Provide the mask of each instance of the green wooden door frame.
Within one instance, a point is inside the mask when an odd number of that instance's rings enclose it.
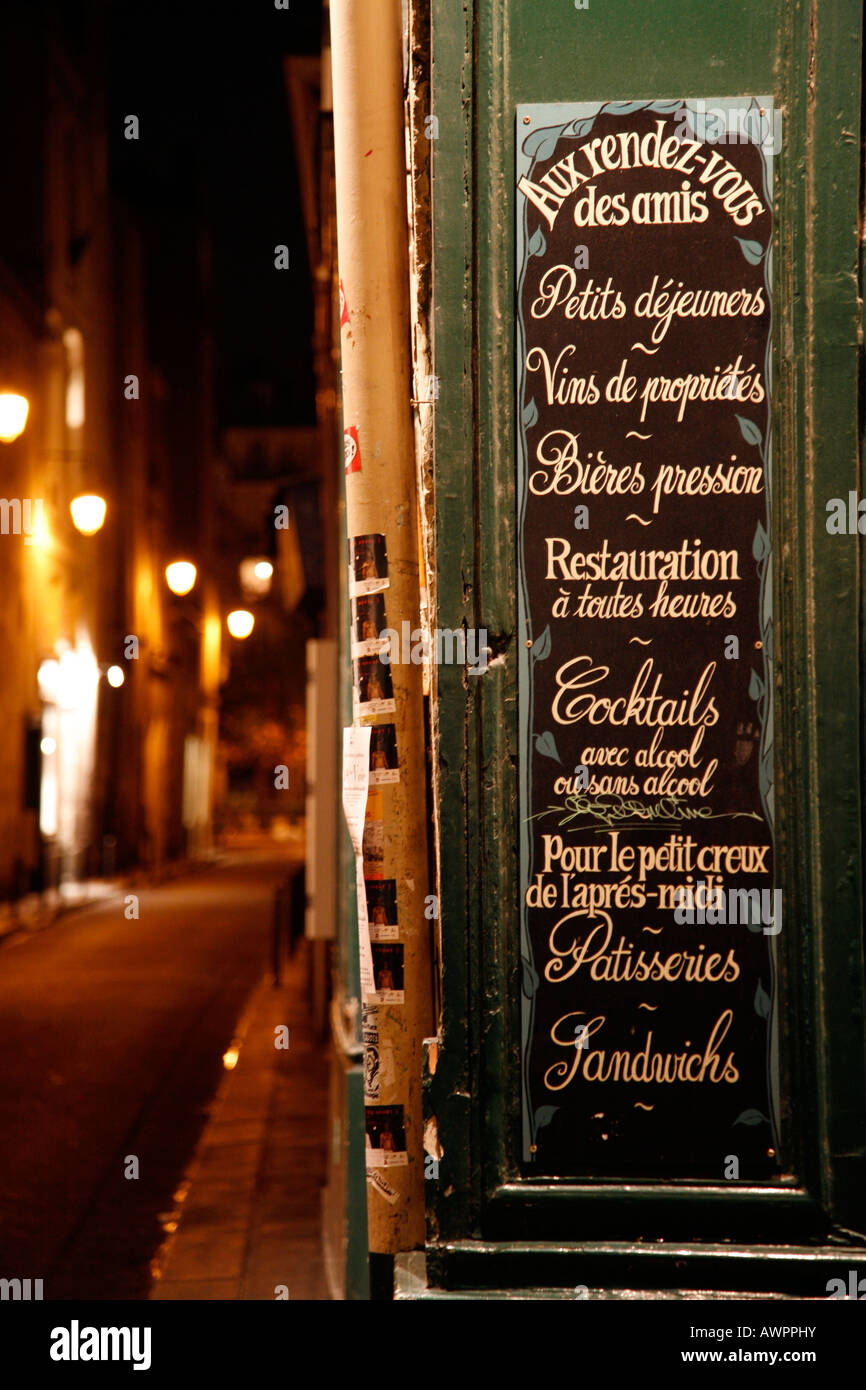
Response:
[[[858,538],[827,535],[825,502],[859,489],[858,390],[860,359],[859,255],[861,10],[856,0],[698,5],[692,0],[595,0],[585,12],[568,0],[431,0],[431,108],[440,123],[432,147],[434,352],[440,387],[435,433],[437,624],[486,628],[495,660],[482,678],[466,682],[460,667],[439,666],[437,763],[442,831],[442,1011],[440,1055],[427,1092],[444,1153],[432,1198],[428,1265],[439,1283],[509,1277],[493,1253],[511,1250],[514,1282],[529,1283],[539,1274],[527,1251],[549,1262],[556,1241],[562,1254],[553,1282],[568,1282],[592,1241],[600,1276],[615,1283],[620,1266],[631,1279],[693,1287],[681,1267],[647,1274],[630,1243],[641,1238],[684,1242],[694,1259],[720,1241],[716,1287],[766,1287],[757,1251],[776,1246],[772,1287],[823,1289],[825,1278],[793,1248],[847,1241],[849,1262],[866,1258],[866,1026],[864,1015],[862,794],[862,566]],[[771,91],[785,115],[774,219],[774,500],[778,880],[788,905],[782,943],[783,1055],[794,1172],[782,1181],[753,1187],[686,1183],[594,1183],[521,1177],[518,877],[513,184],[515,111],[520,102],[731,96]]]

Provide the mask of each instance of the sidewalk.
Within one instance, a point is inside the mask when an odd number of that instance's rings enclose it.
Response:
[[[36,931],[52,923],[62,915],[77,908],[119,896],[127,890],[127,883],[118,879],[81,880],[42,892],[29,894],[15,902],[0,904],[0,940],[22,931]]]
[[[176,1209],[164,1219],[168,1238],[153,1262],[152,1300],[274,1300],[283,1285],[290,1299],[328,1299],[321,1245],[321,1190],[324,1185],[328,1073],[326,1048],[309,1025],[306,943],[301,940],[277,990],[266,975],[251,997],[224,1063],[227,1068],[191,1164],[176,1195]],[[282,1024],[289,1028],[288,1050],[275,1048],[275,1030]]]
[[[14,902],[0,902],[0,939],[23,932],[35,932],[53,924],[61,917],[79,908],[116,898],[189,874],[203,871],[219,863],[230,862],[230,855],[221,850],[215,850],[193,857],[168,861],[157,870],[138,866],[131,868],[120,876],[72,881],[39,893],[30,893]]]

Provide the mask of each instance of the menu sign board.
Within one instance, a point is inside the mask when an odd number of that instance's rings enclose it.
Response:
[[[770,399],[772,159],[780,134],[770,98],[522,106],[517,112],[517,338],[524,1159],[538,1175],[756,1180],[779,1170],[776,959],[783,920],[781,894],[774,890]]]

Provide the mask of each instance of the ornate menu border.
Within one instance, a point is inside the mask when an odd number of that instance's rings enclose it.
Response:
[[[535,634],[531,629],[524,548],[528,468],[526,430],[533,422],[534,401],[527,399],[525,372],[526,332],[522,311],[522,291],[529,257],[538,253],[527,233],[527,199],[516,198],[516,293],[515,320],[517,444],[519,797],[520,892],[522,1149],[524,1162],[532,1164],[537,1131],[544,1119],[539,1109],[533,1111],[528,1072],[529,1044],[533,1033],[534,997],[539,983],[529,934],[525,891],[533,876],[533,844],[529,829],[532,804],[532,763],[533,673],[535,662],[547,656],[549,630]],[[581,137],[590,133],[597,115],[623,116],[642,109],[668,116],[684,108],[694,138],[715,143],[734,133],[740,143],[749,138],[761,152],[764,197],[771,208],[774,202],[774,158],[781,145],[781,115],[770,96],[727,98],[660,99],[653,101],[520,104],[516,109],[516,184],[524,176],[531,180],[536,163],[549,159],[562,135]],[[771,318],[764,363],[770,404],[766,439],[752,438],[740,424],[747,442],[758,447],[764,471],[767,527],[757,524],[752,553],[759,573],[762,671],[753,671],[750,689],[760,722],[759,769],[761,799],[775,853],[774,817],[773,614],[772,506],[773,299],[772,286],[773,238],[761,257]],[[772,972],[766,1058],[771,1131],[777,1154],[780,1150],[778,975],[778,936],[768,936]],[[756,244],[740,241],[745,258],[758,257]],[[742,118],[745,110],[751,118],[745,128]]]

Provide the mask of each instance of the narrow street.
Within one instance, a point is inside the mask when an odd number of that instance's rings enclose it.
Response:
[[[231,855],[223,865],[139,892],[139,920],[126,920],[122,899],[72,913],[38,933],[8,939],[0,948],[0,1134],[0,1276],[44,1279],[44,1299],[131,1299],[148,1297],[151,1259],[164,1238],[176,1190],[193,1151],[223,1069],[222,1060],[245,1002],[268,965],[273,892],[291,864],[273,850]],[[131,1155],[138,1159],[139,1178],[125,1177]]]

